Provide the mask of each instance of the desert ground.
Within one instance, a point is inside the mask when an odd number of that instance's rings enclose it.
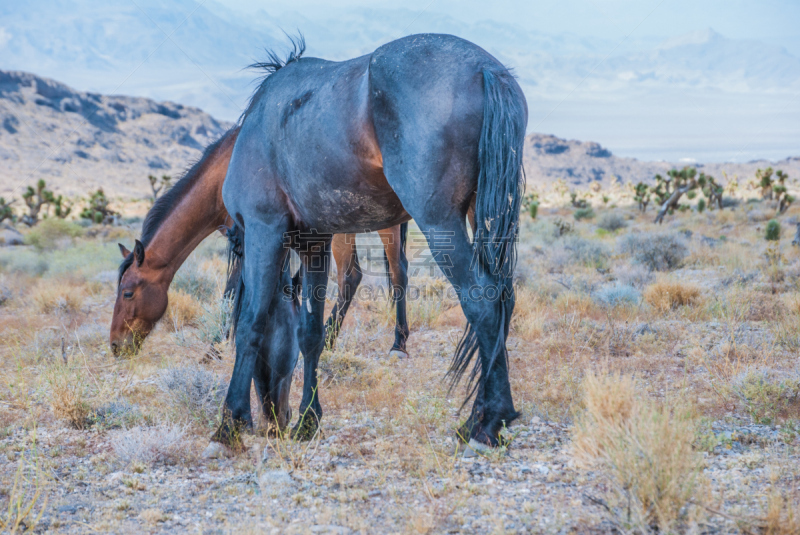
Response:
[[[541,190],[537,217],[522,213],[516,278],[517,303],[508,344],[513,396],[522,416],[505,431],[502,448],[467,459],[456,452],[455,430],[466,414],[463,382],[450,392],[444,376],[466,322],[443,277],[424,263],[410,277],[418,297],[409,299],[409,358],[389,358],[395,314],[383,291],[358,295],[335,346],[322,354],[320,398],[325,412],[319,434],[308,443],[268,434],[262,421],[245,439],[246,452],[209,458],[201,456],[217,423],[234,356],[228,342],[214,342],[225,327],[225,239],[214,234],[195,251],[172,283],[168,313],[135,356],[114,358],[108,348],[108,330],[115,298],[120,242],[131,247],[148,206],[145,201],[115,202],[124,219],[120,226],[87,225],[50,219],[24,231],[26,245],[0,247],[0,522],[5,532],[70,533],[651,533],[800,533],[800,248],[791,244],[800,213],[796,204],[780,217],[780,241],[765,241],[765,228],[777,208],[744,188],[728,197],[726,209],[677,212],[655,226],[653,206],[641,213],[627,190],[588,192],[594,213],[578,220],[565,191]],[[361,260],[375,274],[365,277],[364,287],[385,288],[379,251],[363,247]],[[297,418],[303,363],[296,368],[291,402]],[[424,258],[424,241],[412,225],[408,248]],[[208,358],[212,342],[222,359]]]

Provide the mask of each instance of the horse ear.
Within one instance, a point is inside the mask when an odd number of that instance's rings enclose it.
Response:
[[[119,248],[123,258],[127,258],[131,253],[125,246],[120,243],[118,243]]]
[[[145,258],[145,252],[143,244],[138,240],[136,239],[134,249],[134,256],[136,260],[137,266],[141,266]]]

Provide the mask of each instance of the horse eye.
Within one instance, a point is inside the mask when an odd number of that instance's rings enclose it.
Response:
[[[131,291],[127,291],[123,293],[123,297],[126,299],[131,299],[133,296],[133,292]]]

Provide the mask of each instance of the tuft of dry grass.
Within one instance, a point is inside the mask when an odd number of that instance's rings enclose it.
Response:
[[[204,311],[202,304],[196,300],[193,295],[180,291],[176,291],[170,290],[168,294],[168,306],[165,315],[165,319],[176,331],[187,326],[194,326],[199,318],[203,315]]]
[[[644,300],[658,311],[664,313],[682,306],[691,306],[699,303],[701,296],[701,289],[695,285],[673,281],[664,280],[652,284],[645,289],[644,294]]]
[[[92,412],[92,407],[88,399],[87,384],[82,375],[75,370],[61,366],[50,369],[47,379],[50,387],[50,402],[53,413],[59,419],[67,421],[70,425],[77,429],[84,429],[89,425]]]
[[[578,415],[573,431],[574,449],[577,460],[589,466],[600,468],[608,478],[610,486],[603,502],[612,519],[623,531],[652,532],[685,531],[691,505],[700,476],[700,459],[691,446],[695,440],[694,424],[686,412],[671,412],[637,396],[634,380],[626,375],[597,375],[590,373],[584,378],[583,385],[585,410]]]
[[[172,460],[186,455],[185,439],[186,431],[184,427],[168,424],[164,424],[153,427],[142,427],[138,426],[118,433],[111,441],[113,449],[118,458],[126,463],[137,462],[147,464]]]
[[[79,311],[84,303],[85,293],[85,289],[81,287],[75,286],[61,281],[50,280],[40,282],[32,292],[31,299],[37,312],[46,314],[57,312],[73,313]]]

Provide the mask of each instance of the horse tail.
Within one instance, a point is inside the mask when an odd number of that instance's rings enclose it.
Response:
[[[499,355],[506,359],[505,342],[514,305],[513,277],[516,261],[516,247],[521,199],[524,193],[525,181],[522,160],[527,113],[524,98],[509,70],[485,67],[483,71],[484,95],[483,121],[478,148],[479,170],[475,208],[476,231],[474,240],[476,267],[495,287],[501,306],[501,314],[497,328],[501,330],[496,347],[492,350],[487,369],[483,370],[480,361],[474,366],[469,379],[469,399],[479,385],[474,382],[477,376],[482,384]],[[478,349],[477,335],[472,327],[468,326],[460,342],[448,374],[452,377],[451,389],[460,380]]]
[[[242,270],[244,258],[244,231],[234,223],[228,230],[226,234],[228,239],[227,278],[226,286],[224,294],[225,299],[231,302],[231,310],[228,328],[226,333],[231,342],[234,342],[236,329],[241,308],[241,298],[243,294],[244,286],[244,279],[242,276]]]

